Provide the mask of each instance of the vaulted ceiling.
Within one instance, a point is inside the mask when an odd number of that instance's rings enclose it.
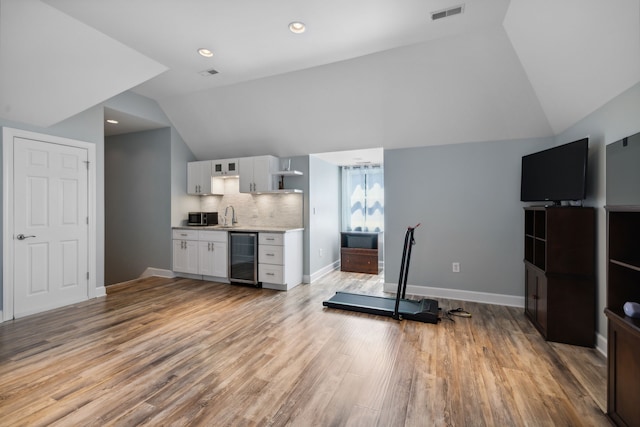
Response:
[[[375,147],[391,148],[556,135],[640,81],[640,0],[465,0],[261,0],[0,0],[0,118],[43,127],[53,125],[129,89],[157,101],[198,158],[217,158],[268,153],[283,156]],[[463,4],[463,13],[435,21],[430,18],[432,13]],[[302,35],[289,32],[288,23],[300,20],[308,27]],[[211,58],[200,57],[195,50],[204,47],[214,52]]]

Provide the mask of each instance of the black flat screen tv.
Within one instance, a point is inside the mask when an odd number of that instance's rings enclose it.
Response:
[[[522,157],[521,182],[521,201],[528,202],[548,201],[558,205],[563,201],[574,201],[586,199],[586,184],[588,157],[588,137],[573,142],[528,155]]]

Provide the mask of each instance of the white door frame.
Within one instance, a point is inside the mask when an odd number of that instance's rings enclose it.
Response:
[[[2,257],[3,265],[3,279],[2,286],[3,290],[2,307],[0,321],[12,320],[14,316],[14,264],[13,243],[14,229],[13,225],[14,175],[13,157],[14,153],[14,138],[22,138],[36,140],[42,142],[87,149],[89,163],[87,187],[88,191],[88,214],[89,218],[87,248],[89,278],[88,283],[88,299],[96,298],[96,255],[97,251],[96,240],[97,236],[96,227],[96,146],[92,143],[16,129],[4,127],[2,134],[2,163],[3,171],[2,175],[3,233],[3,253]]]

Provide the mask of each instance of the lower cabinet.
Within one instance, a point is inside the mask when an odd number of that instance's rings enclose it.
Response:
[[[221,231],[199,231],[199,245],[198,249],[199,259],[199,274],[206,276],[220,277],[227,278],[228,274],[228,251],[227,232]]]
[[[268,233],[260,232],[258,236],[258,276],[263,288],[282,290],[288,290],[296,286],[302,282],[303,248],[303,235],[301,230],[282,233]]]
[[[547,279],[544,273],[535,269],[525,264],[525,291],[526,295],[525,304],[525,312],[532,322],[546,339],[547,335],[547,304],[548,300],[547,293]]]
[[[372,274],[378,274],[379,270],[378,265],[378,249],[341,248],[341,271],[352,272],[358,272]]]
[[[173,272],[195,276],[213,277],[217,280],[228,281],[229,271],[228,235],[227,231],[173,229]],[[303,277],[303,234],[302,230],[282,232],[258,232],[258,279],[264,289],[288,290],[302,283]]]
[[[640,426],[640,407],[638,399],[640,395],[640,345],[640,334],[634,319],[627,317],[622,317],[607,309],[605,311],[609,320],[608,337],[608,414],[617,425],[633,427]]]
[[[525,262],[525,313],[546,340],[575,345],[593,347],[595,339],[595,321],[594,317],[595,297],[594,283],[591,279],[562,275],[556,275],[548,274],[529,263]]]
[[[341,232],[341,271],[366,273],[371,274],[379,274],[379,255],[378,250],[381,233],[377,232],[373,233],[365,232]]]
[[[227,231],[213,231],[187,230],[179,229],[173,231],[173,271],[179,273],[184,273],[196,275],[208,276],[226,279],[228,270]]]
[[[173,230],[173,271],[178,272],[192,274],[198,274],[198,231],[194,230]]]

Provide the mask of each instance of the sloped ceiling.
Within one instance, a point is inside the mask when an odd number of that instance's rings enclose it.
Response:
[[[613,1],[593,0],[512,0],[504,24],[507,32],[554,132],[560,133],[619,94],[637,83],[640,79],[640,9],[638,0],[617,0]]]
[[[150,0],[0,0],[0,117],[40,126],[54,124],[127,89],[157,100],[198,159],[270,153],[281,156],[373,147],[388,148],[547,136],[561,132],[640,80],[640,0],[466,0],[463,14],[438,21],[430,20],[430,12],[461,4],[452,0],[350,0],[277,0],[270,2],[251,0],[184,0],[179,2]],[[289,34],[286,24],[300,18],[309,28],[301,35]],[[214,58],[204,59],[194,53],[200,46],[214,50]],[[200,72],[214,67],[220,74],[203,77]]]
[[[68,118],[162,73],[167,67],[135,51],[123,44],[39,1],[27,0],[3,0],[0,4],[0,117],[10,120],[43,127],[47,127]]]

